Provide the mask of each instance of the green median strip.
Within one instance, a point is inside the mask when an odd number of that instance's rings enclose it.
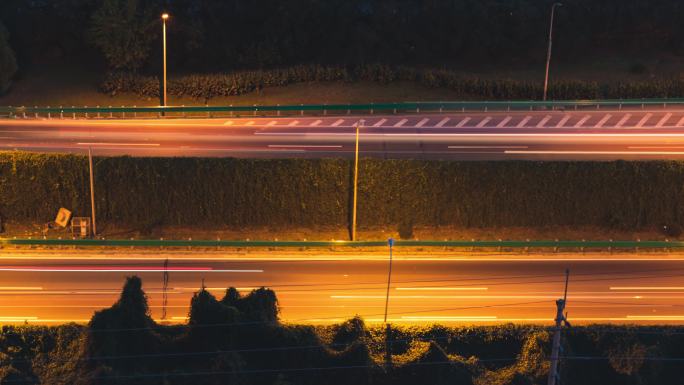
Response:
[[[97,239],[55,239],[1,238],[0,245],[49,246],[80,246],[103,247],[205,247],[270,248],[281,247],[290,248],[367,247],[383,247],[388,245],[388,241],[257,241],[219,240],[149,240],[135,239],[131,240]],[[631,249],[642,248],[656,249],[683,248],[684,242],[680,241],[540,241],[517,241],[513,240],[505,241],[441,241],[395,240],[394,247],[443,247],[466,248],[558,248],[569,249],[600,248],[604,249],[617,248]]]

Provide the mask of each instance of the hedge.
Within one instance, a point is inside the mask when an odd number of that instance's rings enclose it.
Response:
[[[535,82],[511,79],[484,79],[464,76],[457,72],[444,69],[421,69],[409,67],[382,65],[378,64],[352,67],[309,65],[303,65],[279,69],[208,74],[194,74],[168,79],[167,92],[171,95],[207,99],[224,96],[242,95],[264,87],[284,86],[295,83],[310,82],[342,81],[347,82],[361,80],[385,84],[398,81],[406,81],[417,82],[428,87],[449,89],[457,92],[464,98],[495,100],[520,100],[539,99],[544,91],[541,82]],[[684,93],[684,80],[679,79],[624,82],[613,82],[601,83],[590,81],[566,80],[554,81],[549,84],[549,98],[553,99],[650,98],[681,97]],[[160,91],[159,78],[121,72],[108,73],[100,88],[103,93],[114,94],[125,92],[131,92],[143,97],[158,97]]]
[[[407,221],[420,226],[461,226],[468,227],[582,225],[629,229],[666,224],[684,224],[684,163],[672,161],[635,162],[475,162],[362,159],[360,163],[358,220],[360,227],[396,226]],[[299,159],[259,160],[249,159],[96,157],[95,180],[98,217],[100,221],[133,226],[186,225],[291,227],[344,226],[349,223],[352,167],[350,161],[338,159],[303,160]],[[83,156],[0,152],[0,215],[9,220],[42,222],[52,219],[60,206],[72,209],[76,215],[89,215],[89,201],[87,159]]]

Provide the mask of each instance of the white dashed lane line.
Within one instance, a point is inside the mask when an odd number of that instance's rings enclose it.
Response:
[[[672,113],[668,113],[662,117],[658,122],[656,125],[656,127],[661,127],[669,120],[672,115]]]
[[[338,120],[334,122],[331,126],[336,127],[342,124],[343,122],[344,124],[344,120],[342,119],[338,119]]]
[[[273,126],[277,124],[277,121],[271,121],[266,125],[269,126]]]
[[[629,119],[633,115],[629,114],[625,114],[618,122],[615,127],[619,128],[623,126]]]
[[[445,118],[440,121],[440,122],[434,126],[439,128],[444,126],[450,119],[451,118]]]
[[[407,119],[401,119],[400,121],[395,124],[394,123],[394,127],[401,127],[409,120]]]
[[[317,120],[313,122],[309,125],[312,126],[318,126],[321,122],[322,124],[322,120]]]
[[[295,120],[291,122],[287,125],[290,126],[296,126],[299,122],[300,121]]]
[[[425,125],[429,120],[428,118],[425,118],[421,120],[414,126],[417,127],[421,127]]]
[[[387,120],[388,119],[382,119],[380,120],[374,124],[373,123],[373,127],[379,127],[383,125]]]
[[[491,117],[487,117],[482,120],[476,126],[476,128],[481,128],[485,126],[492,118]]]
[[[462,127],[470,121],[471,119],[470,117],[466,117],[460,121],[455,127],[456,128],[460,128]]]
[[[527,116],[522,120],[520,121],[516,127],[516,128],[520,128],[525,127],[525,126],[532,118],[532,116]]]
[[[564,127],[564,126],[571,117],[571,115],[565,115],[558,123],[556,126],[556,128],[559,128]]]
[[[637,123],[636,127],[643,127],[646,122],[652,117],[652,114],[650,113],[648,113]]]
[[[676,125],[676,127],[683,127],[684,125],[684,115],[678,122]]]
[[[586,115],[581,119],[574,125],[575,128],[582,127],[583,124],[591,118],[591,116],[590,115]]]
[[[536,127],[539,128],[541,128],[545,126],[547,122],[551,119],[551,117],[550,115],[546,115],[542,120],[540,120]]]
[[[501,121],[501,122],[496,125],[496,128],[502,128],[506,126],[506,124],[513,118],[510,116],[508,116]]]
[[[601,128],[612,116],[613,115],[607,114],[597,123],[595,127],[597,128]]]

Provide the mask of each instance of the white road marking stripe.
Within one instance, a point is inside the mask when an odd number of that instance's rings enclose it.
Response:
[[[394,123],[394,127],[401,127],[409,120],[407,119],[401,119],[400,121],[395,124]]]
[[[455,127],[457,128],[461,128],[462,127],[472,119],[470,117],[466,117],[458,123]]]
[[[676,127],[683,127],[684,125],[684,115],[678,122],[676,125]]]
[[[334,122],[331,126],[336,127],[342,124],[345,121],[342,119],[338,119],[338,120]]]
[[[249,126],[254,125],[255,122],[253,121],[248,121],[245,125],[245,126]]]
[[[442,127],[451,119],[449,118],[445,118],[440,121],[440,122],[435,125],[435,127]]]
[[[227,121],[223,124],[226,126],[229,126],[233,124],[233,121]]]
[[[295,126],[300,122],[297,120],[295,120],[291,122],[287,125],[290,126]]]
[[[522,149],[528,148],[528,146],[448,146],[449,149],[467,149],[471,148],[476,149],[485,149],[489,148],[496,149],[513,149],[517,148]]]
[[[647,121],[652,115],[651,113],[647,113],[637,124],[636,127],[643,127],[644,125]]]
[[[671,137],[684,138],[684,133],[545,133],[541,134],[529,133],[422,133],[418,134],[414,133],[386,133],[384,134],[366,134],[366,137],[382,136],[385,137],[390,136],[413,137],[419,138],[428,136],[437,137],[499,137],[503,138],[508,137],[566,137],[570,138],[575,137],[658,137],[669,138]],[[310,132],[305,134],[312,136],[320,135],[323,136],[353,136],[353,133]],[[297,135],[302,135],[305,133],[285,133],[255,132],[254,135],[292,136]]]
[[[556,126],[556,128],[560,128],[564,126],[571,117],[571,115],[565,115],[558,123]]]
[[[581,127],[586,121],[590,119],[591,116],[590,115],[586,115],[581,119],[573,126],[576,128]]]
[[[672,115],[672,113],[668,113],[660,119],[656,125],[656,127],[661,127],[669,120]]]
[[[609,114],[606,114],[595,126],[595,128],[599,128],[603,127],[603,125],[613,116]]]
[[[684,152],[649,151],[570,151],[534,150],[536,151],[531,150],[527,151],[523,150],[512,150],[504,152],[507,154],[547,154],[570,155],[684,155]]]
[[[535,127],[540,128],[544,127],[547,122],[551,119],[551,117],[550,115],[546,115],[537,125],[537,126]]]
[[[321,122],[322,124],[322,120],[317,120],[313,122],[309,125],[312,126],[316,126],[320,124]]]
[[[633,115],[629,114],[625,114],[616,125],[617,128],[619,128],[623,126],[629,119]]]
[[[274,145],[268,145],[269,148],[342,148],[342,145],[278,145],[272,144]]]
[[[374,124],[373,123],[373,127],[379,127],[383,125],[387,120],[388,119],[382,119],[380,120]]]
[[[492,118],[491,117],[487,117],[482,120],[476,125],[476,128],[481,128],[485,126]]]
[[[517,128],[521,128],[525,126],[532,118],[532,116],[527,116],[521,121],[520,121],[516,127]]]
[[[94,143],[96,142],[78,142],[77,145],[99,146],[160,146],[160,144],[158,143],[118,143],[100,142]]]
[[[415,127],[421,127],[426,124],[429,120],[428,118],[425,118],[423,119],[416,124]]]
[[[496,128],[503,128],[512,118],[511,116],[507,116],[507,117],[503,119],[500,123],[496,125]]]
[[[269,126],[273,126],[277,124],[277,121],[271,121],[266,125]]]

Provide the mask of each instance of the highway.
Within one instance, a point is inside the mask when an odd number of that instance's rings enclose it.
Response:
[[[553,160],[684,159],[684,110],[649,107],[652,109],[609,110],[484,112],[401,114],[396,115],[252,117],[228,118],[168,118],[162,119],[56,118],[0,119],[0,150],[56,151],[82,153],[90,146],[96,155],[248,157],[261,158],[304,157],[352,157],[354,153],[355,135],[354,125],[362,118],[366,121],[360,132],[360,154],[367,157],[470,160],[507,160],[530,159]]]
[[[117,299],[125,276],[135,274],[142,278],[154,319],[161,320],[163,260],[169,257],[168,311],[166,322],[185,323],[191,295],[203,284],[220,299],[226,287],[234,286],[244,293],[262,285],[274,289],[279,299],[282,321],[294,323],[323,324],[334,323],[358,314],[371,323],[382,322],[388,265],[385,255],[303,255],[299,257],[277,258],[277,252],[247,258],[218,252],[162,251],[141,256],[132,251],[103,252],[31,251],[17,253],[7,249],[0,254],[0,323],[58,324],[71,321],[87,322],[94,311],[110,306]],[[400,256],[394,263],[389,305],[389,320],[394,323],[415,324],[443,323],[447,324],[550,323],[555,314],[555,300],[562,295],[565,269],[571,269],[568,302],[569,319],[574,324],[601,323],[629,323],[648,324],[681,323],[684,319],[684,260],[667,256],[580,256],[571,258],[537,255],[518,258],[474,255],[469,258],[442,256],[435,258],[409,255]]]

